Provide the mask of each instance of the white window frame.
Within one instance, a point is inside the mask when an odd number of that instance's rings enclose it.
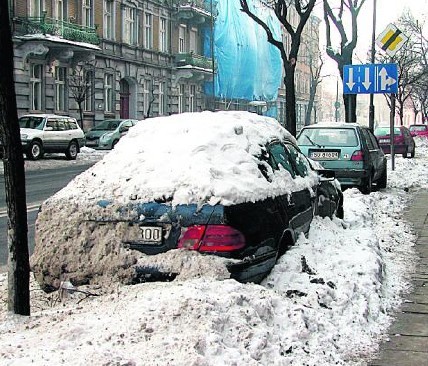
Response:
[[[144,47],[147,49],[152,49],[153,47],[153,15],[149,13],[145,13],[144,20]]]
[[[188,96],[189,104],[188,102],[189,108],[189,112],[195,112],[196,110],[196,86],[195,84],[191,84],[189,87],[189,98]]]
[[[36,17],[40,17],[43,15],[43,11],[45,8],[45,4],[44,0],[30,0],[29,5],[29,15],[32,16]]]
[[[114,100],[113,101],[114,79],[113,74],[107,72],[104,76],[104,102],[105,100],[104,111],[107,112],[111,113],[113,112]]]
[[[144,117],[147,114],[150,102],[151,85],[152,81],[150,79],[146,79],[145,81],[144,79],[143,96],[143,103]]]
[[[159,115],[165,115],[166,113],[166,108],[165,89],[166,83],[164,82],[159,82]]]
[[[138,43],[137,34],[137,15],[136,8],[129,7],[125,7],[123,11],[123,41],[128,44],[133,45]]]
[[[186,85],[184,84],[179,84],[178,104],[178,113],[182,113],[185,112],[186,107],[185,104],[185,99]]]
[[[30,87],[30,110],[35,111],[42,110],[42,99],[43,65],[41,64],[31,64]],[[40,72],[36,73],[36,68]]]
[[[94,75],[94,71],[90,70],[86,70],[84,73],[85,91],[85,99],[83,105],[83,109],[85,112],[89,112],[93,111],[94,99],[93,87]]]
[[[61,21],[67,21],[67,4],[68,6],[67,0],[54,0],[54,3],[53,16],[56,20]]]
[[[180,24],[179,27],[179,53],[185,53],[186,51],[186,35],[187,29],[186,25]]]
[[[92,27],[94,26],[93,15],[93,0],[83,0],[82,3],[82,25],[86,26],[87,27]]]
[[[103,13],[103,37],[106,39],[110,40],[114,40],[115,38],[115,2],[112,0],[104,0]]]
[[[66,111],[66,102],[67,90],[66,86],[67,74],[67,67],[57,66],[55,69],[55,77],[54,81],[55,87],[55,111]]]
[[[159,50],[162,52],[167,52],[168,50],[168,23],[166,18],[160,18],[159,25]]]
[[[193,28],[191,28],[189,34],[189,52],[192,52],[197,53],[197,29]]]

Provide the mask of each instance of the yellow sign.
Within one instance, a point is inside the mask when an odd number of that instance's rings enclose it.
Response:
[[[376,44],[390,56],[394,56],[397,51],[403,46],[408,39],[408,37],[397,28],[394,24],[390,23],[382,33],[378,36],[376,40]]]

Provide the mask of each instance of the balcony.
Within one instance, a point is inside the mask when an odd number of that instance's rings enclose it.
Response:
[[[189,66],[197,68],[205,69],[206,70],[212,72],[212,58],[211,58],[196,54],[193,52],[189,52],[191,53],[180,53],[175,55],[175,63],[176,67],[180,67]]]
[[[176,15],[178,20],[187,20],[197,24],[206,22],[206,20],[212,18],[212,5],[211,0],[176,0],[176,7],[177,11]]]
[[[58,36],[70,41],[87,43],[95,45],[99,44],[100,40],[96,32],[96,27],[88,27],[69,22],[59,20],[43,16],[41,17],[18,17],[14,18],[14,31],[16,35],[40,34]]]
[[[181,79],[185,79],[191,82],[197,82],[208,81],[212,80],[213,76],[215,72],[215,64],[213,72],[213,64],[211,58],[200,55],[191,52],[189,53],[180,53],[175,55],[175,62],[176,70],[174,74],[174,84],[178,83]]]

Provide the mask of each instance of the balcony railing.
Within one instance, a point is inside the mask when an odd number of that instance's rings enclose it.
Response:
[[[100,43],[100,40],[96,32],[96,27],[89,27],[51,18],[46,16],[39,17],[18,17],[14,19],[15,33],[20,35],[33,34],[47,34],[61,37],[70,41],[83,42],[96,45]]]
[[[192,52],[188,53],[180,53],[175,55],[175,63],[177,67],[190,65],[191,66],[212,70],[213,64],[212,65],[212,60],[211,58],[196,54]]]
[[[206,0],[177,0],[177,4],[179,8],[182,7],[190,7],[196,9],[200,9],[206,12],[211,13],[211,2]]]

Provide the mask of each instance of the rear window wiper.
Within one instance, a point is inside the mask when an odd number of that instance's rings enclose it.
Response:
[[[307,135],[305,135],[305,136],[313,146],[317,146],[318,148],[322,148],[322,146],[316,143]]]

